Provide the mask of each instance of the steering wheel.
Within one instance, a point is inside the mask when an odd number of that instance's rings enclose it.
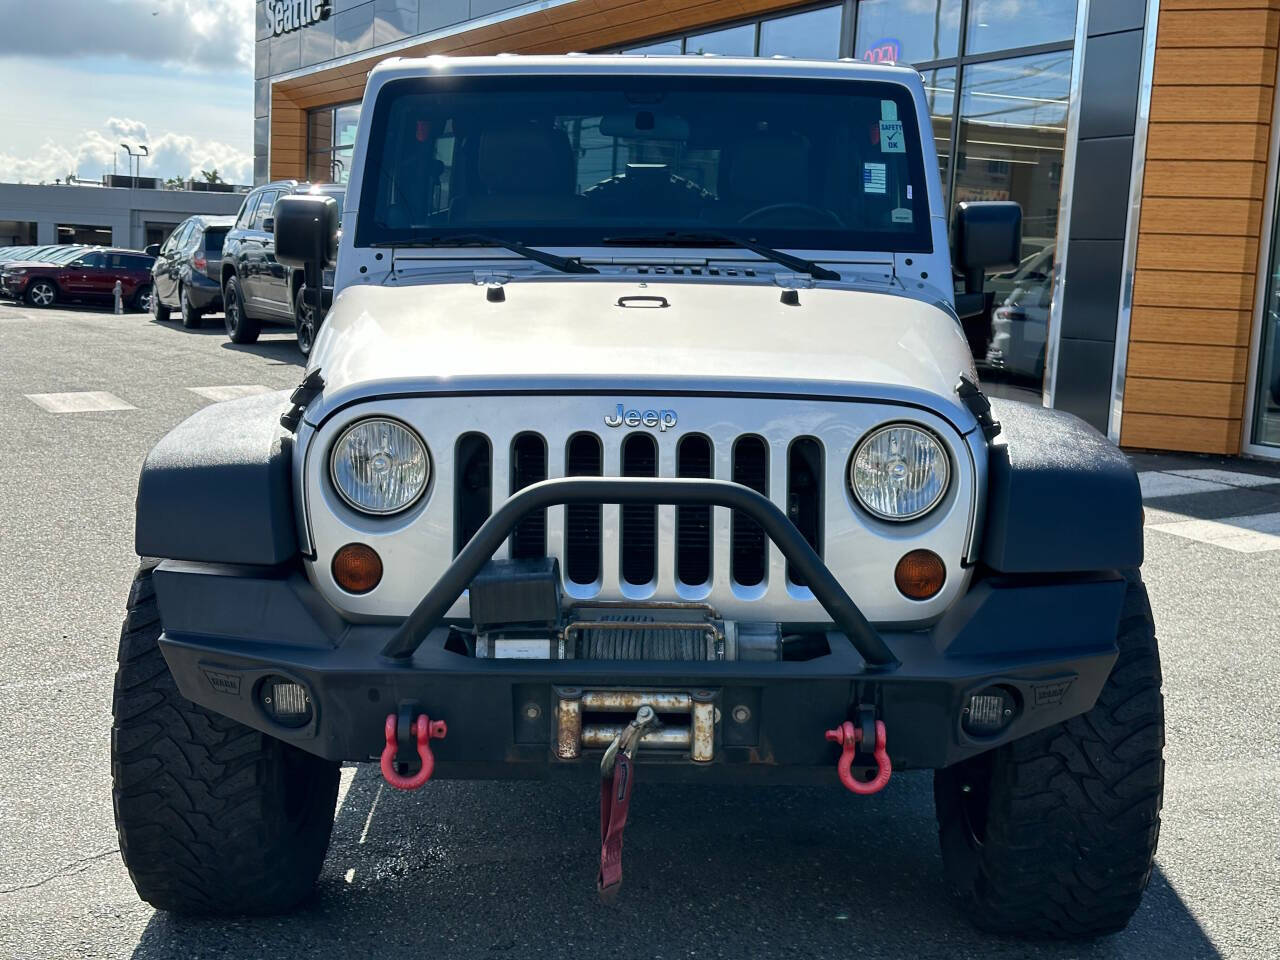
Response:
[[[739,224],[749,224],[759,219],[778,212],[792,210],[810,214],[817,219],[824,220],[831,223],[838,228],[844,228],[843,221],[833,211],[810,204],[801,202],[783,202],[760,207],[747,213],[738,220]]]

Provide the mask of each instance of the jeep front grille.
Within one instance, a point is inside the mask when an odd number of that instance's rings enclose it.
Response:
[[[814,437],[800,437],[781,449],[773,448],[760,436],[749,434],[734,439],[727,458],[719,459],[711,439],[702,434],[670,435],[636,430],[619,436],[577,432],[560,451],[536,433],[523,432],[510,439],[505,457],[498,452],[503,440],[467,432],[456,441],[454,494],[455,552],[462,548],[492,511],[493,462],[508,461],[511,492],[552,476],[599,476],[713,478],[731,479],[774,499],[821,556],[823,544],[821,536],[824,464],[821,444]],[[674,509],[674,521],[664,527],[659,506],[636,504],[604,507],[594,504],[570,504],[563,508],[563,525],[549,523],[546,510],[525,518],[513,531],[507,546],[511,557],[560,556],[564,581],[580,588],[574,595],[590,595],[601,585],[607,550],[617,550],[615,576],[628,593],[657,583],[662,563],[680,586],[709,588],[716,576],[713,511],[710,506],[682,506]],[[769,566],[769,540],[756,522],[733,512],[729,522],[727,552],[728,577],[737,587],[756,588],[765,583]],[[786,488],[770,491],[771,459],[781,457],[786,465]]]

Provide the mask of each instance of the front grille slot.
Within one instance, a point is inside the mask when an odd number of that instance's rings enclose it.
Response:
[[[599,504],[568,504],[565,508],[565,578],[573,583],[592,584],[599,580],[601,572],[601,547],[602,509]],[[569,439],[566,451],[566,476],[601,476],[603,468],[603,452],[599,437],[580,432]]]
[[[489,516],[492,508],[492,453],[489,439],[481,433],[465,433],[458,439],[455,450],[455,479],[454,555],[461,551]]]
[[[650,584],[656,577],[657,506],[645,504],[624,504],[621,508],[621,524],[622,576],[625,582],[635,585]],[[632,433],[624,439],[621,449],[621,472],[623,477],[657,477],[658,453],[656,440],[650,434]]]
[[[814,437],[800,437],[791,444],[788,454],[787,516],[812,547],[821,557],[822,503],[823,451],[820,443]],[[806,586],[807,582],[799,571],[794,569],[788,560],[787,573],[789,581],[799,586]]]
[[[743,586],[757,586],[765,580],[768,540],[763,530],[757,522],[739,511],[734,511],[732,515],[730,572],[733,582]],[[748,487],[763,495],[768,496],[768,450],[765,441],[757,436],[739,437],[734,446],[732,460],[732,481]]]
[[[511,490],[513,494],[527,486],[547,479],[547,444],[541,436],[531,433],[522,433],[513,440],[511,451]],[[511,557],[515,559],[528,559],[546,556],[546,510],[541,510],[530,514],[520,521],[511,534],[510,543]]]
[[[711,579],[711,523],[712,511],[710,505],[677,506],[676,521],[676,568],[678,581],[695,586],[706,584]],[[681,478],[712,478],[712,445],[708,437],[700,434],[690,434],[681,438],[677,450],[677,476]]]

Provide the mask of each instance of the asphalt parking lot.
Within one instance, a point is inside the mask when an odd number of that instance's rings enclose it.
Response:
[[[108,760],[111,690],[119,627],[134,565],[132,508],[138,469],[149,446],[172,426],[212,399],[296,385],[302,368],[290,333],[269,334],[251,348],[229,344],[216,317],[205,331],[91,310],[37,310],[0,301],[0,540],[5,566],[0,591],[0,957],[561,957],[684,958],[688,957],[1275,958],[1280,947],[1280,468],[1256,463],[1170,456],[1135,458],[1147,496],[1147,579],[1162,646],[1168,719],[1165,815],[1157,866],[1145,902],[1126,933],[1094,944],[1060,946],[988,938],[974,932],[946,895],[937,849],[929,774],[896,774],[884,794],[857,799],[836,786],[758,791],[637,785],[627,843],[627,886],[613,909],[598,905],[593,888],[598,826],[597,794],[574,783],[436,783],[415,795],[386,790],[373,766],[348,767],[330,852],[314,900],[293,917],[223,923],[175,919],[138,901],[119,857],[112,819]]]

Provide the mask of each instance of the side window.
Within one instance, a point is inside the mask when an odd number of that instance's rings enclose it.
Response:
[[[165,254],[171,254],[182,249],[185,243],[185,240],[191,229],[192,224],[188,221],[181,225],[171,236],[166,245]]]
[[[126,269],[136,272],[149,272],[153,264],[152,258],[138,255],[126,255],[124,258]]]
[[[223,227],[207,229],[204,234],[204,247],[207,255],[215,258],[221,255],[225,238],[227,233],[227,228]]]
[[[263,194],[256,211],[253,220],[252,228],[256,230],[264,230],[265,219],[272,216],[275,204],[280,195],[279,191],[268,191]]]
[[[184,236],[181,249],[184,253],[192,251],[197,247],[201,240],[203,235],[202,227],[197,223],[193,222],[190,230],[188,234]]]
[[[106,259],[104,254],[100,253],[90,253],[81,258],[80,265],[85,268],[92,269],[99,269],[104,267]]]
[[[251,223],[257,206],[263,194],[251,194],[246,200],[237,218],[236,224],[236,228],[241,229],[247,229]]]

